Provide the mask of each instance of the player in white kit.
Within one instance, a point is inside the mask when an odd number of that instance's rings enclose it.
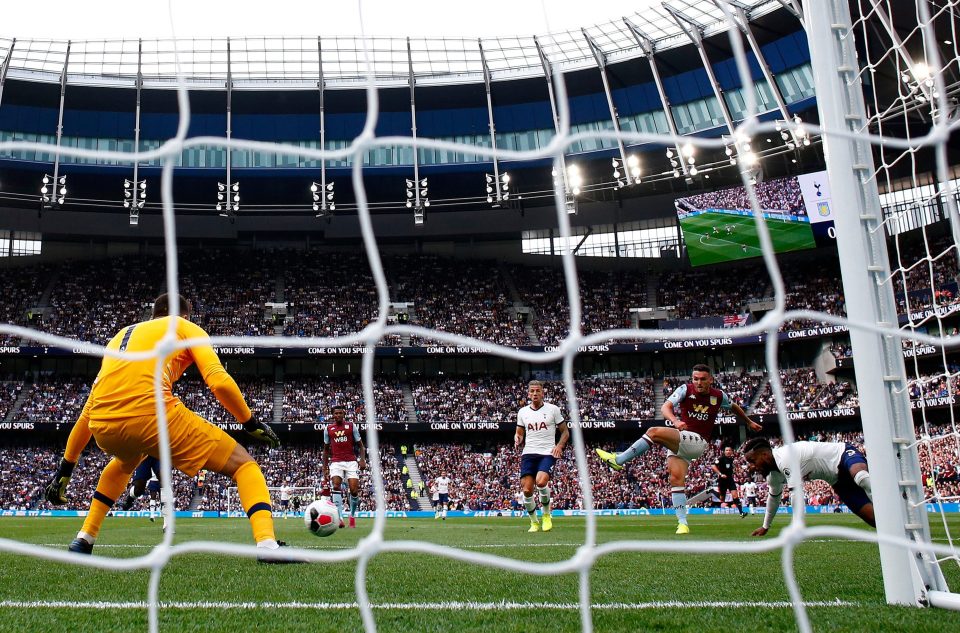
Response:
[[[753,531],[752,536],[763,536],[767,533],[779,507],[782,493],[790,477],[790,450],[795,451],[801,470],[802,480],[822,480],[828,483],[850,509],[872,527],[876,527],[872,499],[871,484],[866,460],[862,452],[850,443],[814,442],[800,441],[788,446],[772,448],[767,438],[758,437],[747,441],[742,448],[744,457],[750,466],[751,471],[765,476],[769,487],[766,511],[762,527]]]
[[[445,521],[449,502],[449,488],[451,480],[445,472],[433,482],[436,486],[437,494],[437,502],[435,506],[435,518],[440,518]]]
[[[563,449],[569,440],[570,432],[558,406],[543,401],[544,395],[542,382],[534,380],[528,384],[528,396],[531,403],[519,410],[515,438],[515,446],[518,450],[523,444],[521,459],[520,477],[524,506],[530,518],[529,532],[537,532],[541,530],[541,524],[536,515],[536,502],[533,495],[534,484],[536,485],[542,509],[542,531],[550,531],[552,527],[551,502],[549,483],[551,471],[556,460],[561,457]],[[558,428],[561,433],[559,441],[555,438]]]
[[[753,480],[749,480],[741,486],[741,495],[744,500],[744,505],[751,510],[757,505],[757,484]]]

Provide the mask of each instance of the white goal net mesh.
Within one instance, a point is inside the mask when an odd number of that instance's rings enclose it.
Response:
[[[766,270],[775,293],[775,306],[758,322],[743,328],[743,335],[766,335],[766,362],[784,442],[794,441],[779,370],[777,336],[782,326],[804,319],[894,336],[907,352],[926,345],[936,348],[939,367],[919,363],[919,353],[905,354],[908,377],[893,384],[902,398],[911,400],[922,422],[901,449],[918,453],[924,476],[922,509],[958,499],[956,488],[946,489],[936,475],[945,463],[960,456],[960,435],[953,406],[947,422],[933,422],[926,413],[931,397],[955,398],[959,373],[946,356],[960,339],[942,324],[957,303],[941,291],[943,275],[956,275],[960,221],[957,210],[957,179],[948,162],[947,141],[957,125],[957,2],[917,2],[910,32],[894,28],[891,3],[858,0],[851,23],[835,22],[826,37],[857,42],[860,62],[843,77],[853,93],[866,86],[867,123],[860,129],[825,129],[805,123],[806,133],[827,138],[829,143],[849,143],[858,136],[875,146],[876,169],[860,176],[887,191],[907,191],[879,225],[889,236],[890,273],[885,282],[906,316],[898,324],[856,323],[843,314],[792,308],[747,163],[741,162],[743,179],[754,212]],[[171,295],[171,313],[179,313],[176,298],[180,285],[173,192],[175,157],[190,148],[209,146],[304,156],[317,160],[352,159],[352,178],[363,242],[379,300],[379,317],[358,333],[334,338],[261,337],[213,337],[214,345],[325,347],[362,343],[365,347],[361,371],[367,420],[377,420],[373,387],[375,346],[386,334],[409,335],[453,345],[489,347],[491,354],[539,365],[561,361],[585,516],[584,543],[570,559],[533,566],[528,561],[412,540],[386,540],[384,493],[376,425],[368,425],[366,436],[377,508],[373,531],[352,549],[341,551],[292,550],[291,555],[319,562],[356,560],[356,598],[366,631],[378,630],[366,583],[369,562],[381,552],[416,552],[519,573],[541,575],[576,574],[579,578],[579,604],[583,631],[593,631],[590,572],[597,558],[621,552],[732,553],[781,552],[783,572],[800,630],[811,628],[793,565],[795,548],[812,538],[833,537],[886,543],[955,564],[959,553],[941,512],[947,542],[917,541],[867,531],[805,524],[803,486],[794,479],[791,524],[774,539],[746,541],[676,540],[619,540],[598,544],[593,494],[574,383],[574,361],[581,346],[611,341],[719,338],[730,330],[611,330],[585,335],[581,329],[582,305],[574,254],[568,249],[561,255],[571,329],[555,351],[532,353],[413,325],[388,325],[389,292],[364,186],[364,154],[379,147],[411,146],[411,137],[376,137],[379,97],[371,72],[367,87],[368,113],[362,133],[343,149],[326,151],[280,144],[211,137],[187,137],[191,109],[183,84],[179,93],[180,120],[177,135],[154,150],[136,154],[61,147],[60,154],[82,158],[107,158],[123,164],[162,158],[161,178],[167,288]],[[690,143],[703,152],[724,152],[724,139],[608,131],[572,132],[564,76],[554,76],[559,130],[547,147],[533,151],[508,151],[427,139],[417,140],[415,146],[517,161],[551,158],[558,173],[564,171],[564,150],[575,142],[598,139],[678,147]],[[158,630],[158,593],[161,574],[171,557],[194,552],[210,552],[249,557],[257,556],[254,547],[214,541],[174,542],[172,529],[150,553],[132,558],[80,557],[59,549],[0,539],[0,549],[65,563],[115,570],[151,569],[148,600],[150,631]],[[745,90],[746,114],[731,136],[748,139],[780,129],[772,122],[761,122],[755,93]],[[752,85],[744,41],[735,21],[734,6],[721,2],[742,85]],[[156,392],[160,401],[162,359],[172,351],[200,341],[177,341],[172,330],[151,354],[101,352],[125,358],[156,358]],[[554,192],[558,234],[567,242],[572,235],[563,178]],[[0,332],[70,349],[72,340],[10,325],[0,325]],[[170,486],[170,458],[164,410],[159,408],[163,486]],[[934,156],[938,170],[926,178],[915,166],[921,153]],[[50,151],[47,145],[5,141],[0,149]],[[880,383],[886,379],[877,368],[857,367],[858,378]],[[946,219],[950,230],[933,236],[926,229],[932,218]],[[783,129],[798,134],[799,125],[789,120]],[[909,19],[899,3],[899,24]],[[897,82],[888,80],[891,67],[896,68]]]

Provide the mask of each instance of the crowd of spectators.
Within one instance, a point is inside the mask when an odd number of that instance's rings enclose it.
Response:
[[[194,372],[190,377],[183,378],[174,384],[174,392],[188,408],[212,423],[223,424],[236,422],[232,415],[218,402],[210,390]],[[273,419],[275,382],[267,379],[238,376],[235,380],[249,407],[257,418],[269,422]]]
[[[276,268],[263,262],[272,260],[274,252],[258,252],[255,257],[245,251],[218,249],[186,250],[180,255],[179,268],[181,276],[180,292],[191,301],[193,308],[191,320],[203,328],[212,336],[258,336],[275,334],[272,322],[267,320],[265,304],[273,300],[276,285],[275,280]]]
[[[754,185],[754,189],[760,209],[765,212],[789,213],[795,216],[805,216],[806,214],[799,182],[795,177],[788,177],[759,182]],[[752,210],[746,188],[740,186],[681,198],[678,202],[684,210],[707,210],[711,209],[734,210]]]
[[[786,309],[791,310],[810,310],[842,317],[846,317],[846,309],[842,283],[838,264],[830,259],[819,262],[816,270],[797,270],[793,268],[786,268],[782,271],[786,292]],[[781,324],[780,331],[791,331],[826,325],[824,321],[798,320],[794,319]]]
[[[526,383],[515,378],[490,378],[452,379],[414,379],[411,383],[418,422],[465,421],[485,421],[514,422],[518,410],[527,404]],[[585,421],[647,419],[654,417],[654,395],[652,378],[607,378],[586,377],[575,380],[581,419]],[[546,400],[560,407],[565,417],[569,417],[567,401],[563,383],[559,381],[545,381]]]
[[[911,400],[916,401],[957,396],[960,391],[960,377],[954,369],[952,372],[929,375],[922,375],[918,378],[909,380],[908,387]]]
[[[578,285],[581,303],[581,330],[584,334],[631,327],[631,308],[647,306],[647,277],[635,271],[599,271],[579,270],[578,275]],[[509,269],[523,303],[533,309],[533,328],[542,345],[554,345],[567,336],[569,329],[569,304],[565,280],[562,270],[558,268],[532,268],[515,266]]]
[[[85,378],[79,377],[46,376],[41,380],[25,386],[27,393],[14,418],[13,422],[60,423],[71,425],[76,421],[85,404],[91,381]]]
[[[672,271],[661,276],[658,287],[657,304],[662,307],[673,307],[677,319],[686,319],[745,314],[749,302],[770,296],[770,281],[766,269],[761,265],[740,265],[720,270],[694,270]]]
[[[162,259],[136,256],[126,256],[100,260],[68,263],[63,266],[50,297],[50,311],[38,330],[97,344],[106,344],[121,328],[148,318],[153,300],[163,291],[165,269]]]
[[[513,302],[508,298],[509,289],[495,262],[454,260],[430,255],[405,255],[392,257],[388,264],[388,275],[393,283],[394,301],[414,302],[416,319],[413,324],[450,333],[465,335],[488,342],[511,346],[531,344],[522,326],[510,311]],[[432,341],[415,337],[414,344],[429,345]]]
[[[958,286],[960,279],[960,271],[958,267],[957,246],[949,235],[911,243],[896,241],[889,248],[894,291],[900,313],[915,312],[933,307],[934,303],[938,306],[948,306],[960,301]]]
[[[288,378],[284,383],[282,422],[287,423],[311,423],[324,422],[331,413],[333,405],[345,405],[347,412],[347,420],[362,423],[366,417],[362,385],[361,381],[356,377],[348,378]],[[409,422],[401,384],[396,379],[379,376],[374,379],[374,397],[377,420],[383,423]]]
[[[251,251],[209,248],[183,250],[179,263],[181,292],[193,302],[195,321],[213,335],[237,335],[340,336],[358,332],[377,316],[377,298],[369,264],[361,254],[288,249]],[[498,266],[494,262],[415,254],[384,257],[391,302],[412,303],[412,323],[506,345],[531,344],[523,323],[515,316],[509,288],[512,279],[521,305],[531,309],[533,330],[542,344],[554,345],[567,335],[569,327],[569,310],[564,275],[559,267]],[[165,265],[161,257],[132,255],[97,260],[26,267],[5,285],[6,299],[0,307],[0,322],[20,324],[85,341],[104,343],[125,325],[147,318],[152,300],[165,289]],[[664,273],[657,281],[656,305],[674,308],[678,319],[744,314],[749,302],[771,296],[771,282],[762,261],[703,270],[681,270]],[[956,247],[945,237],[895,248],[892,281],[901,312],[959,302]],[[648,273],[634,270],[603,271],[579,270],[578,283],[582,305],[581,328],[585,334],[631,326],[630,308],[648,307]],[[813,267],[798,259],[782,263],[787,309],[804,309],[845,316],[845,305],[839,266],[834,258],[820,258]],[[43,317],[28,323],[27,311],[38,306],[48,285],[52,288]],[[267,303],[288,302],[286,318],[274,317]],[[783,330],[811,327],[809,320],[784,323]],[[758,191],[775,199],[778,194],[763,182]],[[398,345],[401,339],[393,335],[379,344]],[[0,342],[13,343],[13,337],[2,336]],[[430,343],[427,339],[414,339],[413,344]],[[717,191],[703,196],[726,195]]]
[[[0,384],[0,421],[5,420],[10,410],[23,390],[24,384],[22,381],[2,381]]]
[[[0,323],[28,327],[32,326],[27,314],[32,309],[38,307],[43,293],[50,283],[54,268],[49,265],[39,265],[22,268],[12,269],[4,269],[3,280],[3,300],[0,304]],[[19,337],[6,334],[0,334],[0,346],[14,345],[21,341]]]
[[[423,442],[413,446],[419,472],[427,484],[443,474],[451,478],[450,497],[454,507],[476,510],[520,509],[518,475],[520,454],[510,442],[497,441],[478,444]],[[656,448],[627,464],[623,471],[612,471],[596,458],[592,450],[587,451],[595,507],[613,509],[670,507],[670,487],[665,465],[665,451]],[[39,497],[62,454],[62,446],[0,446],[0,509],[41,509],[51,507]],[[957,429],[948,424],[917,427],[920,462],[928,499],[960,500],[960,445]],[[248,448],[264,472],[269,487],[288,486],[318,490],[324,483],[320,468],[320,446],[285,446],[275,450],[256,445]],[[206,475],[202,490],[197,488],[196,480],[175,471],[173,477],[177,509],[227,510],[226,491],[234,482],[212,473]],[[65,509],[86,509],[107,457],[92,443],[74,472],[68,493],[72,500]],[[551,489],[556,509],[574,509],[584,507],[573,451],[569,446],[554,468]],[[403,465],[392,445],[383,445],[380,453],[384,479],[386,508],[394,510],[412,509],[402,470]],[[686,485],[691,494],[715,485],[714,461],[724,449],[722,440],[712,440],[706,453],[691,464]],[[863,448],[863,437],[860,431],[817,431],[798,434],[797,440],[851,443]],[[831,488],[822,481],[804,482],[806,502],[815,505],[832,505],[840,502]],[[369,469],[361,472],[361,509],[373,509],[375,503]],[[739,452],[735,464],[736,480],[741,484],[751,477]],[[589,449],[623,450],[627,443],[591,442]],[[758,505],[762,508],[767,496],[766,484],[758,479]],[[133,509],[148,509],[148,498],[139,499]]]
[[[377,297],[373,278],[366,258],[360,254],[348,253],[338,253],[310,256],[297,252],[288,251],[281,254],[277,264],[282,272],[284,281],[284,299],[288,304],[287,318],[283,330],[284,336],[321,337],[343,336],[358,332],[377,317],[378,311]]]
[[[781,369],[779,373],[785,400],[788,411],[806,411],[858,406],[856,391],[851,383],[839,380],[831,382],[821,383],[817,377],[815,369],[810,368]],[[772,387],[768,382],[756,402],[753,411],[757,413],[776,413],[777,409]]]

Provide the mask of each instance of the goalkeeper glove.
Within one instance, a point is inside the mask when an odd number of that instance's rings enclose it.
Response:
[[[69,501],[65,494],[74,468],[76,464],[63,459],[52,479],[45,489],[44,498],[54,505],[63,505]]]
[[[272,448],[280,447],[280,439],[268,424],[258,421],[252,418],[243,424],[244,431],[251,437],[256,440],[266,443]]]

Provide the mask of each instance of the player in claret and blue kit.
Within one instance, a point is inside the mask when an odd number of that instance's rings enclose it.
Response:
[[[688,534],[686,483],[686,477],[691,461],[700,457],[706,450],[720,409],[731,411],[754,432],[762,431],[762,426],[752,421],[742,408],[723,391],[713,386],[713,376],[708,366],[700,364],[693,366],[691,381],[677,388],[661,408],[664,417],[673,427],[653,427],[623,453],[615,454],[596,448],[597,455],[614,470],[621,470],[624,464],[650,450],[655,443],[667,448],[667,465],[672,491],[672,499],[678,522],[676,534]]]
[[[871,483],[866,459],[862,452],[852,444],[839,442],[815,442],[801,441],[788,445],[773,448],[766,438],[758,437],[747,441],[741,448],[752,472],[765,476],[768,484],[768,498],[763,525],[752,532],[753,537],[767,534],[779,507],[782,495],[790,476],[790,451],[795,451],[803,480],[822,480],[830,484],[841,500],[856,514],[872,527],[876,527],[872,497]]]
[[[519,410],[515,438],[515,447],[519,449],[523,445],[521,458],[520,477],[524,506],[529,516],[531,525],[528,532],[541,532],[541,525],[536,516],[536,501],[533,495],[534,483],[538,491],[542,510],[542,531],[550,531],[552,527],[551,498],[549,485],[551,472],[556,460],[561,457],[563,449],[569,440],[570,433],[559,407],[544,401],[543,384],[539,381],[531,381],[528,385],[528,396],[531,403]],[[560,440],[555,439],[558,428],[561,433]]]
[[[343,519],[343,495],[341,488],[344,479],[346,479],[349,487],[349,503],[350,513],[349,524],[352,529],[356,527],[355,514],[359,504],[359,470],[367,466],[363,456],[366,451],[355,423],[346,421],[346,410],[344,406],[334,406],[331,410],[333,421],[324,427],[323,435],[324,443],[322,470],[328,473],[332,486],[332,496],[341,516],[340,527],[344,527]]]

